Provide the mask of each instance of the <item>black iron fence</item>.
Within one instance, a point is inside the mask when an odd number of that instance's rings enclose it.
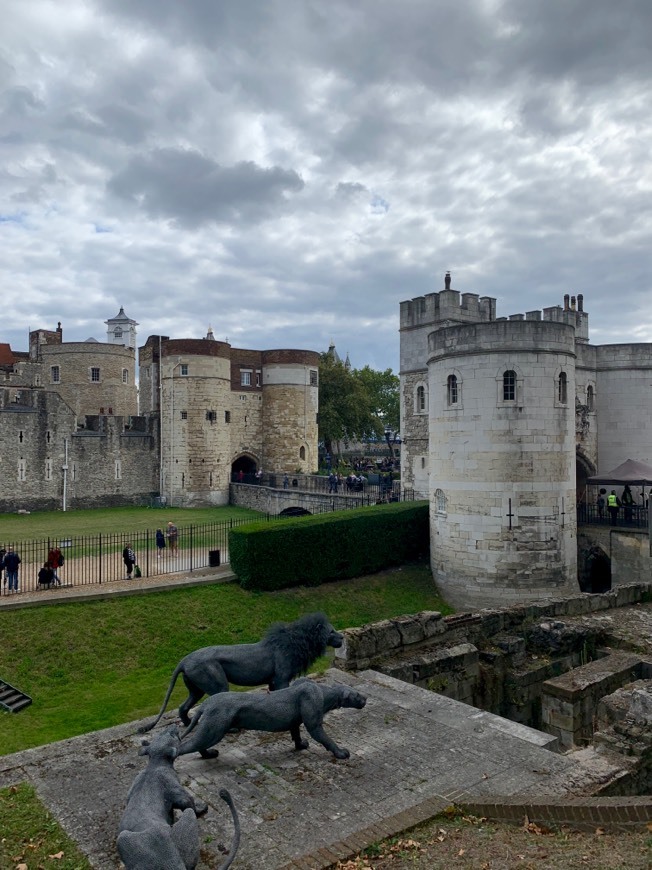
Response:
[[[577,510],[577,523],[615,526],[625,528],[635,528],[648,529],[648,508],[642,506],[618,507],[612,515],[607,506],[601,508],[596,505],[579,504]]]
[[[51,552],[57,548],[63,556],[63,564],[55,569],[58,579],[47,585],[55,587],[59,584],[66,587],[96,585],[117,581],[128,581],[127,570],[123,555],[125,548],[133,550],[138,568],[132,570],[131,579],[175,573],[188,573],[200,569],[218,567],[229,562],[228,537],[230,529],[255,522],[279,520],[284,518],[262,513],[257,516],[179,527],[176,542],[165,537],[165,547],[158,548],[155,530],[120,533],[104,533],[18,542],[4,541],[4,547],[11,543],[21,560],[18,576],[18,592],[33,592],[44,587],[38,583],[39,570],[50,561]],[[381,501],[413,500],[413,493],[408,491],[391,496],[386,494],[384,498],[367,493],[346,500],[325,498],[322,504],[311,507],[312,514],[355,508],[376,504]],[[10,594],[5,571],[1,571],[0,595]]]

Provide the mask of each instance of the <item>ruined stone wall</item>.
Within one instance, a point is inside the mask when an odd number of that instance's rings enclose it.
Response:
[[[575,462],[575,409],[574,330],[565,323],[514,320],[438,329],[429,338],[431,557],[434,578],[449,601],[457,607],[478,607],[572,593],[578,589],[576,575]],[[515,373],[515,396],[504,398],[504,373]],[[562,372],[566,379],[565,395],[560,400],[559,381]],[[449,391],[450,378],[455,378],[455,397]]]

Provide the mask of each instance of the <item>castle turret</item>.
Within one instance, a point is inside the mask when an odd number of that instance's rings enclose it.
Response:
[[[126,315],[121,305],[119,312],[115,317],[105,321],[107,328],[107,339],[108,343],[122,345],[135,349],[136,347],[136,329],[138,323]]]

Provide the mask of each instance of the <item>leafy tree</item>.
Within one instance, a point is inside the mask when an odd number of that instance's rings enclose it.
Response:
[[[399,380],[389,369],[384,372],[376,372],[367,366],[360,370],[349,370],[341,362],[335,361],[329,353],[323,353],[320,362],[319,415],[319,438],[323,441],[327,452],[333,455],[333,443],[345,439],[353,441],[372,436],[383,437],[386,425],[397,431],[399,424]]]

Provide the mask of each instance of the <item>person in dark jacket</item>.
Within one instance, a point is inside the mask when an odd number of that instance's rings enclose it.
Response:
[[[159,527],[156,531],[156,536],[157,558],[161,556],[162,552],[166,547],[166,542],[165,535]]]
[[[18,572],[21,559],[19,555],[14,550],[12,546],[8,546],[6,555],[4,557],[2,565],[6,572],[8,585],[8,592],[18,592]]]
[[[131,544],[127,544],[123,550],[122,556],[126,568],[127,578],[125,579],[131,579],[134,566],[136,563],[136,556]]]
[[[37,580],[38,586],[46,586],[49,588],[55,580],[55,574],[54,569],[50,566],[49,562],[45,562],[39,571]]]

